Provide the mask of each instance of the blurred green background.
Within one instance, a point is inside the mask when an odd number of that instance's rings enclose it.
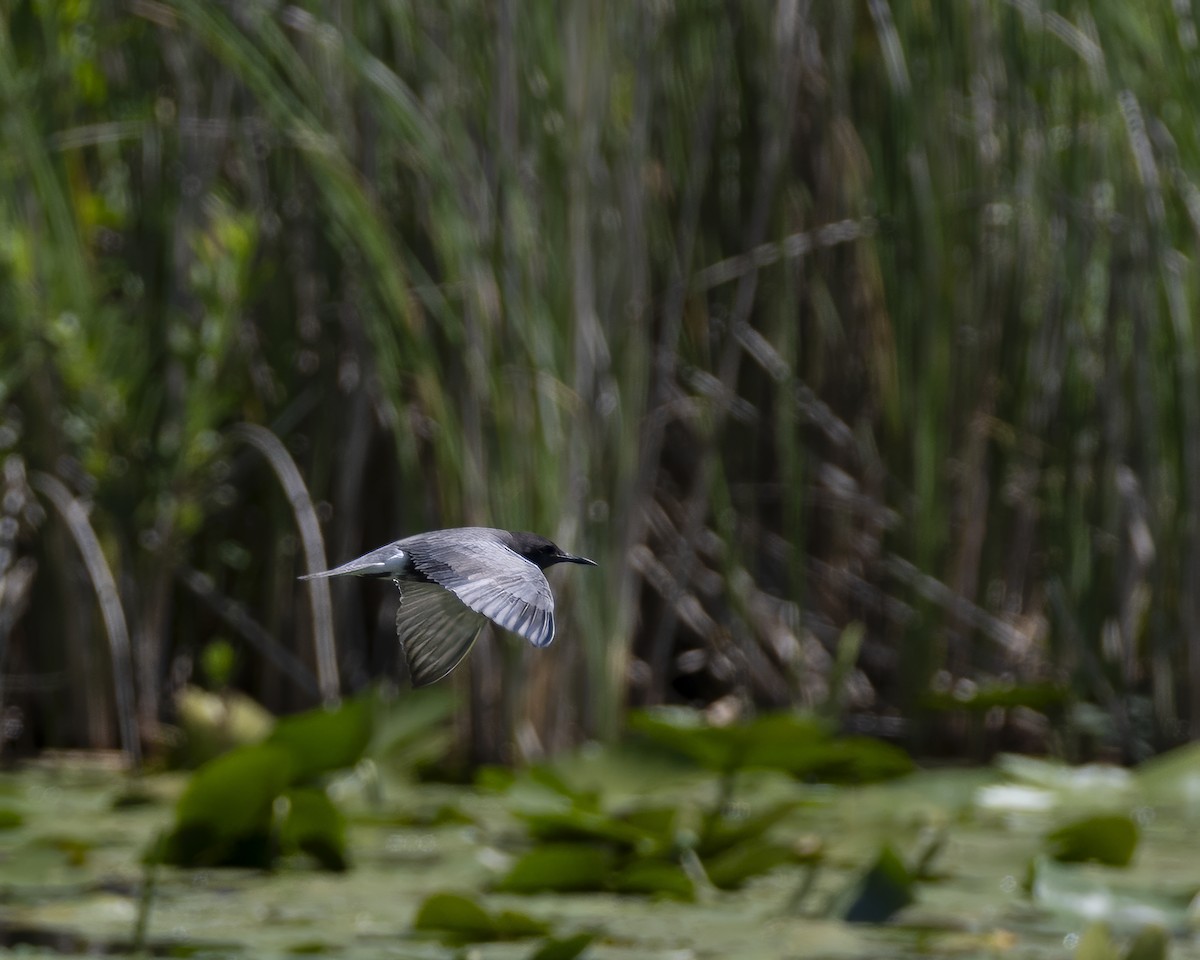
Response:
[[[6,756],[65,746],[164,750],[186,685],[235,686],[279,714],[396,674],[395,594],[385,583],[334,583],[331,605],[312,600],[295,576],[420,530],[471,523],[540,531],[601,567],[553,579],[560,613],[558,642],[534,652],[505,637],[487,638],[451,682],[462,689],[460,748],[467,761],[527,761],[620,729],[627,706],[691,703],[719,722],[795,705],[927,755],[1018,749],[1134,761],[1190,737],[1200,712],[1200,385],[1196,360],[1200,65],[1194,3],[855,2],[440,3],[9,0],[0,19],[0,707]],[[336,637],[336,663],[313,643]]]

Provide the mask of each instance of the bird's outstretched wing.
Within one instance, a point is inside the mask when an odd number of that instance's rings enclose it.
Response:
[[[408,664],[410,676],[414,687],[427,685],[445,677],[468,653],[486,621],[485,617],[467,607],[453,593],[434,583],[396,581],[402,595],[396,618],[397,634]]]
[[[547,646],[554,638],[554,601],[548,582],[539,568],[496,540],[481,536],[466,544],[455,536],[439,537],[435,533],[421,536],[419,543],[405,542],[415,568],[431,580],[452,593],[470,609],[539,647]]]

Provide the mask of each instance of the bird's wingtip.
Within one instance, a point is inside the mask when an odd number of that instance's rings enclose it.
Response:
[[[528,637],[531,643],[538,648],[543,648],[548,646],[553,642],[555,635],[555,620],[552,612],[546,612],[544,620],[538,629]]]

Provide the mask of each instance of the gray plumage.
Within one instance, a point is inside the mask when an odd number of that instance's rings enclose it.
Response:
[[[487,620],[522,637],[537,647],[547,646],[554,638],[554,599],[542,569],[560,561],[594,565],[591,560],[566,554],[549,540],[536,534],[473,527],[434,531],[401,539],[328,571],[306,575],[300,579],[346,575],[391,578],[402,593],[397,618],[397,631],[414,686],[426,685],[444,677],[466,656]]]

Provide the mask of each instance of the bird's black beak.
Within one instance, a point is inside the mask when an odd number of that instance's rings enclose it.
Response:
[[[556,559],[557,562],[567,562],[584,565],[597,565],[595,561],[583,557],[560,553]]]

